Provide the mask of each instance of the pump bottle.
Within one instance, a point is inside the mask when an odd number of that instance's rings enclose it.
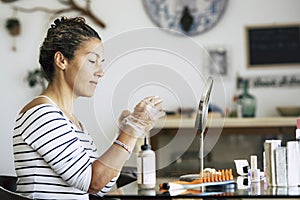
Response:
[[[148,139],[146,136],[144,139],[144,143],[145,144],[141,145],[141,149],[138,153],[137,160],[137,166],[138,178],[137,176],[138,187],[141,189],[150,189],[155,188],[156,180],[156,169],[155,156],[155,152],[151,150],[151,147],[148,143]]]

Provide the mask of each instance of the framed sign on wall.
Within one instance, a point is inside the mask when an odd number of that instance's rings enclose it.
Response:
[[[247,26],[245,29],[245,34],[247,67],[250,68],[266,67],[283,66],[300,66],[300,22],[295,24],[291,24],[251,26]]]

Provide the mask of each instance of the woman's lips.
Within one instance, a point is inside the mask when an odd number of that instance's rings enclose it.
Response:
[[[98,82],[96,81],[90,81],[90,83],[91,83],[96,86],[97,86]]]

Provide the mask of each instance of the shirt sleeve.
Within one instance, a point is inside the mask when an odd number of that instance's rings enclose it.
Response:
[[[95,196],[102,197],[108,192],[110,191],[117,180],[119,176],[119,175],[116,177],[115,177],[104,187],[96,194],[95,195]]]
[[[75,132],[74,128],[67,120],[59,109],[53,106],[45,106],[41,107],[38,107],[24,122],[25,127],[21,134],[21,135],[25,142],[38,152],[48,165],[64,180],[70,185],[84,191],[88,192],[92,174],[92,162],[89,156],[85,151]]]

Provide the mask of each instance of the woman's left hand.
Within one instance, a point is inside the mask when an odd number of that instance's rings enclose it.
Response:
[[[121,121],[122,126],[127,125],[134,129],[136,133],[137,136],[142,136],[151,130],[159,118],[165,115],[162,104],[162,99],[158,97],[151,96],[145,98],[136,105],[133,113],[129,114],[128,113],[130,111],[124,113],[123,117],[126,113],[129,115],[123,118],[122,123]]]

